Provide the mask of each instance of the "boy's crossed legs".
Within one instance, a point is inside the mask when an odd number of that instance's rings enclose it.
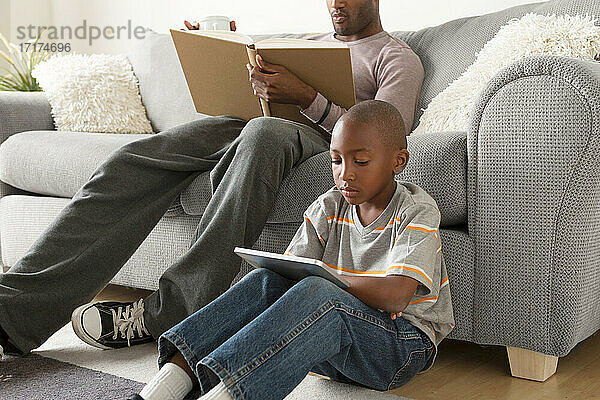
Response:
[[[235,246],[251,247],[257,239],[274,204],[279,185],[291,168],[311,156],[327,149],[329,144],[315,131],[303,125],[275,118],[258,118],[247,122],[231,117],[209,117],[172,128],[148,138],[130,143],[117,150],[101,165],[68,205],[22,258],[7,274],[0,274],[0,325],[13,343],[24,353],[39,346],[54,332],[68,322],[74,308],[90,300],[108,283],[144,240],[180,192],[202,172],[210,170],[213,195],[198,226],[196,238],[189,251],[164,273],[159,282],[159,290],[145,300],[144,323],[154,338],[215,298],[226,290],[239,270],[240,260],[232,251]]]
[[[433,351],[433,345],[427,336],[403,318],[391,319],[388,312],[376,310],[325,279],[312,276],[295,283],[267,269],[260,268],[251,272],[224,294],[162,335],[159,340],[159,366],[162,367],[180,352],[194,373],[203,395],[221,383],[234,399],[282,399],[300,383],[309,371],[328,376],[335,380],[381,390],[388,390],[401,386],[425,367]]]

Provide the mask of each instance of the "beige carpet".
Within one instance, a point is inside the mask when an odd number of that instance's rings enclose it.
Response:
[[[76,337],[69,323],[56,333],[42,346],[33,352],[39,355],[98,371],[107,373],[135,381],[146,383],[157,371],[157,353],[156,344],[152,343],[119,350],[100,350],[85,344]],[[336,382],[310,375],[307,375],[298,387],[287,396],[285,400],[312,400],[316,399],[339,400],[401,400],[406,398],[391,394]]]

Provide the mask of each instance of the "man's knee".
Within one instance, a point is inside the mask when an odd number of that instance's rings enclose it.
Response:
[[[270,117],[258,117],[249,121],[244,128],[240,138],[248,146],[255,147],[263,151],[273,150],[288,146],[292,146],[295,142],[297,138],[297,130],[290,124],[284,120]]]
[[[256,130],[261,131],[275,131],[284,129],[289,126],[289,122],[285,120],[279,118],[271,117],[257,117],[248,121],[244,129],[247,130],[252,131]]]

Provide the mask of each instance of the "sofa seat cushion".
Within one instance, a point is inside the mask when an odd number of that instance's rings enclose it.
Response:
[[[13,135],[3,142],[0,148],[0,180],[18,188],[32,192],[51,196],[71,198],[87,181],[98,167],[107,159],[110,154],[125,144],[151,136],[153,134],[133,134],[123,135],[100,133],[88,133],[64,131],[28,131]]]
[[[397,176],[397,180],[414,182],[424,188],[436,201],[441,213],[441,226],[465,225],[467,218],[466,181],[467,161],[466,132],[447,132],[443,133],[424,134],[407,137],[410,157],[407,167]],[[282,183],[278,195],[275,206],[267,220],[270,223],[302,222],[303,212],[318,196],[334,186],[331,170],[331,163],[328,151],[313,156],[292,170]],[[204,213],[212,192],[210,172],[201,173],[182,193],[180,199],[184,211],[191,215],[200,215]]]
[[[174,262],[188,251],[200,218],[196,216],[176,215],[170,216],[165,214],[111,281],[114,284],[152,290],[157,290],[159,278]],[[10,195],[0,198],[0,241],[2,245],[2,263],[8,267],[14,266],[27,252],[32,245],[52,223],[55,219],[69,203],[70,199],[66,198],[46,197],[27,195]]]
[[[109,156],[113,152],[122,146],[131,142],[152,136],[154,134],[136,134],[120,135],[116,134],[58,131],[26,131],[11,136],[0,145],[0,181],[15,187],[33,193],[64,198],[71,198],[86,183],[93,173]],[[183,215],[184,213],[178,197],[171,205],[165,214],[170,216]]]

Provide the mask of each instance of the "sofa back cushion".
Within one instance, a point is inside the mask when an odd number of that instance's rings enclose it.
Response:
[[[583,15],[588,14],[600,17],[600,0],[553,0],[547,2],[522,5],[510,8],[497,12],[480,16],[470,17],[454,20],[438,26],[426,28],[413,32],[392,32],[391,34],[407,43],[416,53],[420,58],[425,70],[425,75],[418,109],[413,128],[417,126],[423,109],[427,107],[431,100],[464,72],[475,60],[478,53],[489,40],[493,38],[497,31],[512,18],[519,18],[530,12],[541,14],[556,14]]]
[[[139,82],[139,88],[143,103],[146,108],[147,115],[156,133],[174,126],[204,117],[205,115],[196,112],[171,36],[167,34],[158,34],[149,30],[145,38],[138,41],[127,51],[127,56],[132,65]]]

